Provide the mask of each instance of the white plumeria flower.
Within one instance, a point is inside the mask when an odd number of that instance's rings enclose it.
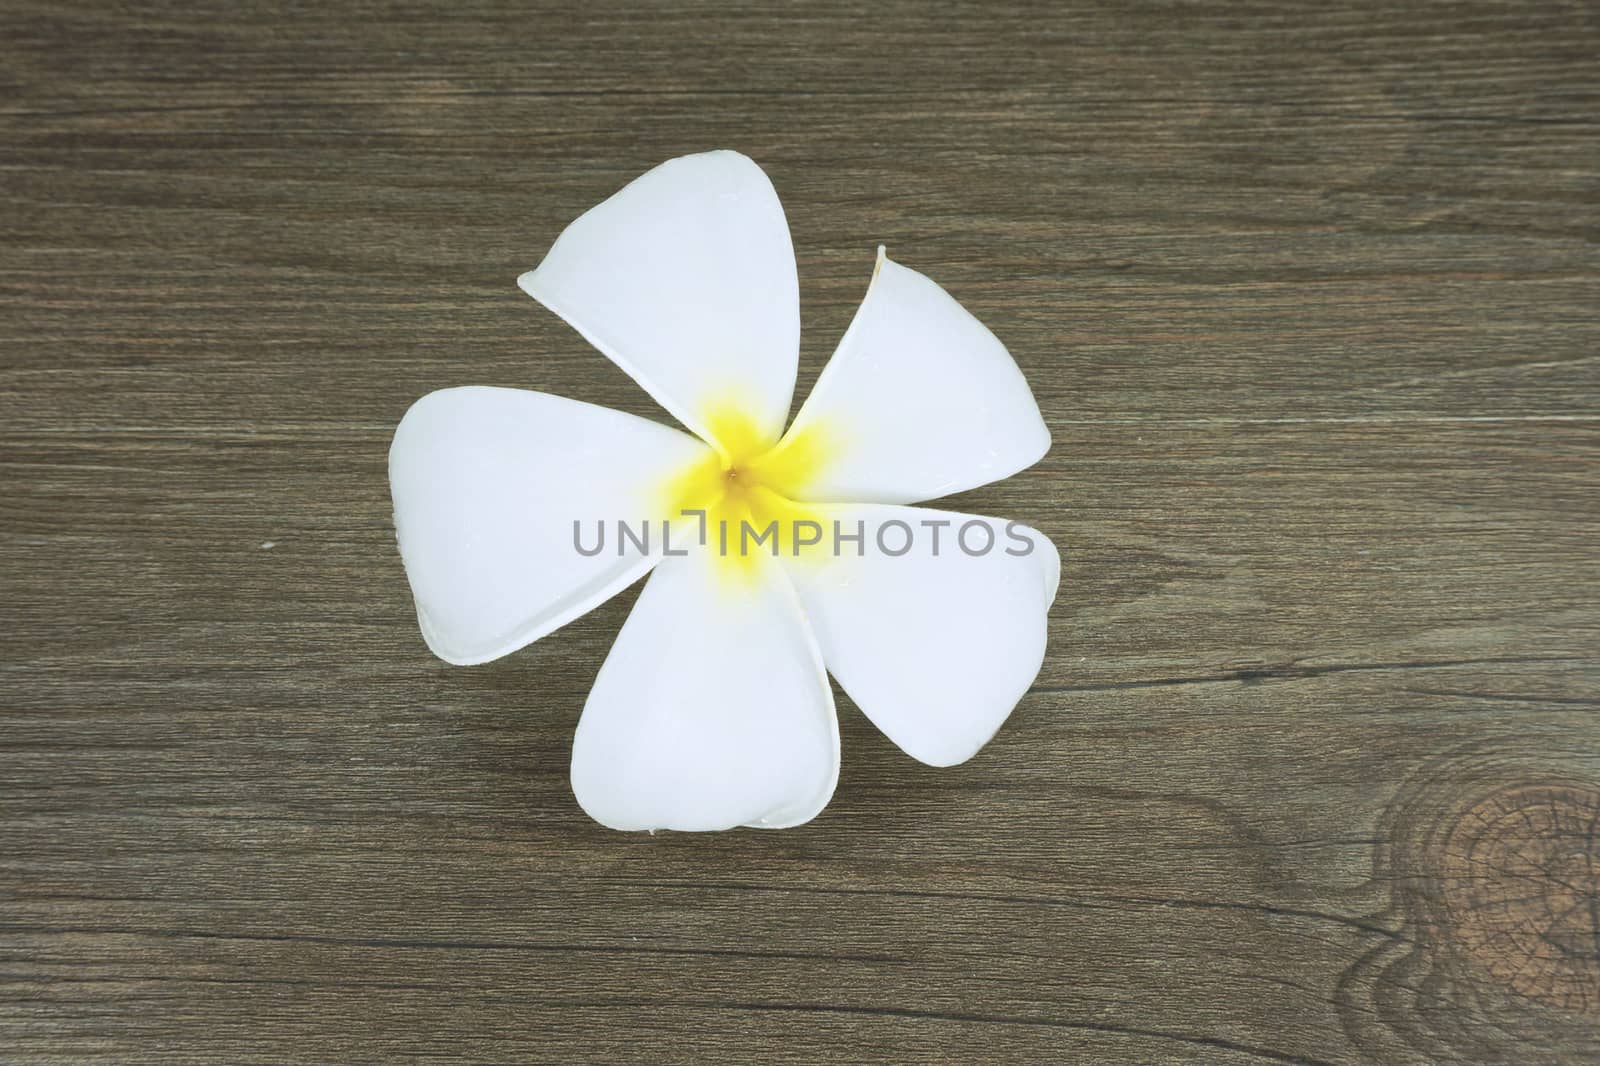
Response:
[[[425,641],[451,664],[485,663],[541,638],[653,571],[593,685],[574,738],[570,781],[581,807],[600,824],[623,830],[797,826],[828,804],[837,782],[840,744],[828,672],[893,743],[923,762],[944,767],[967,760],[991,738],[1039,673],[1060,561],[1048,538],[1018,523],[904,506],[1002,479],[1037,462],[1050,437],[1022,375],[1001,342],[935,283],[879,254],[864,300],[808,400],[784,433],[796,376],[799,333],[797,272],[785,216],[768,177],[744,155],[721,151],[671,159],[574,221],[520,285],[613,360],[694,434],[574,400],[517,389],[467,387],[438,390],[414,404],[398,427],[389,457],[397,536]],[[674,545],[628,538],[591,555],[577,533],[623,519],[669,521]],[[721,550],[715,524],[782,520],[788,530],[769,542]],[[831,531],[813,542],[810,523]]]

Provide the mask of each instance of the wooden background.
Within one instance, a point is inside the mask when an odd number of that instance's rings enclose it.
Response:
[[[590,5],[0,2],[0,1062],[482,1062],[1591,1063],[1600,1056],[1600,9],[1592,3]],[[969,765],[934,771],[899,754],[841,697],[844,767],[835,803],[804,829],[652,838],[611,833],[586,820],[567,788],[569,738],[632,591],[524,652],[479,669],[447,668],[423,648],[393,540],[384,455],[409,402],[442,385],[521,385],[655,415],[648,398],[514,285],[570,219],[659,160],[716,146],[740,148],[766,166],[785,201],[800,261],[807,389],[864,291],[876,244],[941,282],[1006,340],[1032,382],[1056,442],[1040,465],[953,505],[1033,522],[1059,542],[1066,562],[1044,672],[1006,729]]]

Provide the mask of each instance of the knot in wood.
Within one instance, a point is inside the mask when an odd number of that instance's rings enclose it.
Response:
[[[1468,807],[1440,838],[1435,860],[1446,921],[1445,933],[1462,953],[1520,995],[1568,1009],[1600,1012],[1600,817],[1600,791],[1563,784],[1515,784],[1493,791]]]

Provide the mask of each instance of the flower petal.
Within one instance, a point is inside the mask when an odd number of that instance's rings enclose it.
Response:
[[[1046,647],[1047,613],[1059,580],[1059,555],[1047,537],[1018,523],[922,508],[860,505],[817,508],[848,535],[863,530],[862,555],[853,546],[788,560],[788,568],[830,672],[861,709],[893,742],[916,759],[935,766],[954,765],[971,757],[994,735],[1038,674]]]
[[[652,495],[676,473],[710,453],[704,444],[677,430],[605,408],[540,393],[506,388],[464,387],[436,391],[415,402],[397,428],[388,460],[397,534],[425,641],[439,657],[456,664],[480,663],[505,655],[592,609],[648,571],[656,559],[611,541],[593,557],[580,554],[574,542],[574,521],[582,521],[584,548],[593,547],[598,521],[614,531],[618,519],[638,526],[656,513]]]
[[[795,382],[799,335],[798,289],[792,244],[782,208],[768,178],[753,161],[733,151],[718,151],[675,158],[653,169],[567,226],[539,267],[520,276],[518,285],[561,317],[622,368],[682,423],[709,441],[716,410],[737,407],[766,441],[776,441],[787,417]]]
[[[779,828],[811,820],[830,800],[838,775],[839,741],[831,691],[813,638],[781,567],[769,561],[730,574],[725,560],[698,549],[689,556],[664,560],[646,585],[594,684],[574,738],[571,785],[580,804],[596,821],[615,829],[720,830],[740,825]]]
[[[888,260],[881,247],[873,278],[863,302],[779,449],[804,443],[798,450],[824,458],[804,484],[788,487],[807,500],[907,503],[936,498],[1010,476],[1039,460],[1049,448],[1050,437],[1025,379],[1001,342],[937,284],[921,274]]]

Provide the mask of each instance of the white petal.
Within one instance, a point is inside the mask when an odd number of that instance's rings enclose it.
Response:
[[[913,502],[936,498],[1006,477],[1033,464],[1049,449],[1050,436],[1022,373],[998,339],[938,285],[921,274],[890,261],[881,248],[873,280],[851,324],[789,431],[791,441],[810,438],[824,460],[815,474],[793,490],[814,501]]]
[[[830,671],[866,715],[898,746],[918,760],[941,767],[968,760],[994,735],[1037,675],[1045,652],[1048,609],[1059,579],[1059,554],[1047,538],[1022,524],[923,508],[861,505],[819,508],[825,525],[836,520],[848,537],[864,523],[863,555],[852,545],[788,561],[788,568]]]
[[[636,528],[656,511],[653,502],[669,479],[709,452],[704,444],[677,430],[597,406],[526,390],[465,386],[433,392],[414,403],[396,430],[389,463],[398,539],[425,640],[438,656],[457,665],[484,662],[511,652],[593,608],[646,572],[656,561],[632,548],[619,556],[614,523],[623,519]],[[575,548],[573,521],[582,521],[584,547],[594,547],[597,521],[608,525],[604,551],[587,558]]]
[[[729,150],[675,158],[653,169],[567,226],[539,267],[520,276],[519,286],[560,316],[633,377],[668,411],[708,441],[717,409],[736,406],[767,442],[776,440],[787,417],[795,381],[799,335],[798,291],[794,256],[786,220],[771,182],[752,160]]]
[[[571,783],[579,803],[596,821],[615,829],[717,830],[742,825],[776,828],[807,822],[828,803],[838,778],[839,740],[831,692],[816,645],[781,567],[766,560],[747,573],[729,574],[727,561],[700,551],[686,557],[665,559],[650,578],[595,682],[575,735]]]

